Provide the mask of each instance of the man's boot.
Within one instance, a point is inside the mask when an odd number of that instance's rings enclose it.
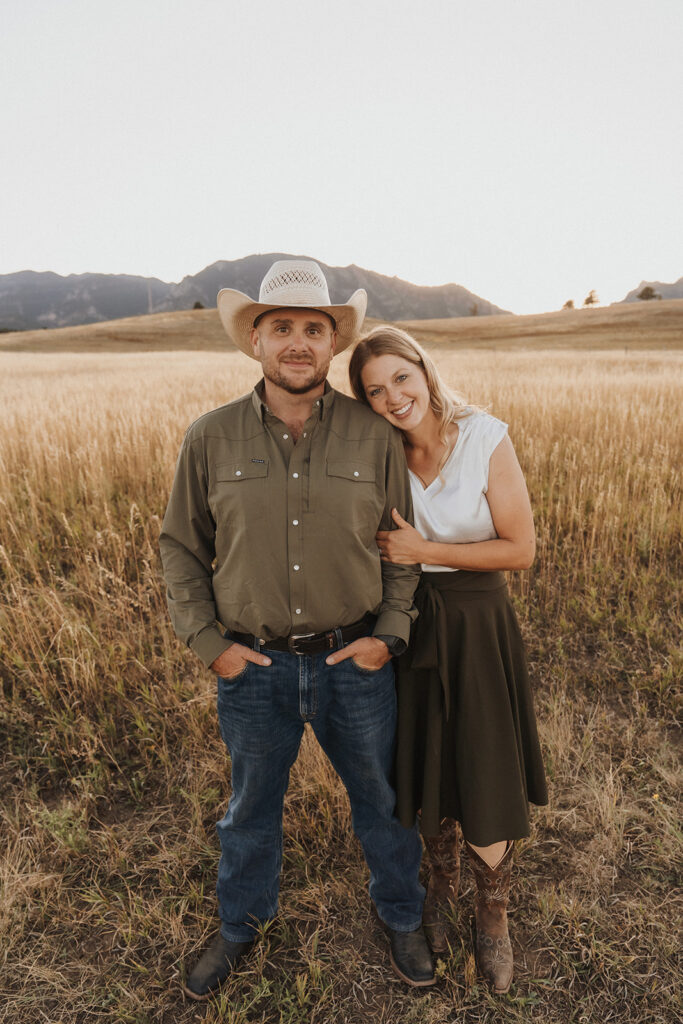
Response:
[[[219,933],[213,943],[204,953],[190,974],[183,988],[186,994],[194,1000],[203,1001],[208,999],[212,993],[216,991],[236,967],[242,958],[253,947],[253,941],[241,942],[234,942],[224,939]]]
[[[457,821],[447,818],[442,821],[438,837],[423,837],[425,843],[430,870],[430,874],[423,912],[423,927],[433,953],[441,953],[447,950],[447,915],[455,907],[458,892],[460,869],[459,840],[459,827]]]
[[[479,970],[498,995],[509,991],[513,975],[513,955],[507,927],[507,910],[512,864],[513,842],[509,841],[505,854],[493,869],[466,843],[467,853],[475,876],[477,891],[475,899],[476,943],[476,957]]]

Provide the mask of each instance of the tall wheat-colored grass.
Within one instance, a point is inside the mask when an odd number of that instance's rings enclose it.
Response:
[[[529,645],[552,795],[551,807],[537,814],[537,836],[526,845],[516,928],[522,946],[517,994],[499,1006],[478,988],[463,923],[437,992],[416,1004],[386,979],[365,910],[362,863],[351,834],[346,796],[328,764],[308,735],[287,796],[283,915],[244,974],[208,1012],[206,1020],[436,1021],[463,1005],[472,1020],[525,1020],[528,1007],[542,1003],[542,1020],[593,1019],[666,1021],[674,1002],[675,921],[668,900],[680,837],[676,814],[678,771],[670,740],[680,673],[680,603],[676,584],[681,552],[681,353],[450,351],[442,344],[433,350],[446,380],[507,423],[527,478],[536,518],[539,551],[532,571],[510,577]],[[179,1007],[167,981],[212,928],[216,845],[210,825],[224,810],[230,770],[216,729],[212,678],[172,637],[156,553],[158,532],[183,431],[196,416],[243,393],[259,378],[259,366],[237,354],[171,352],[136,354],[0,354],[0,583],[0,649],[3,806],[0,821],[0,979],[4,1000],[0,1021],[51,1020],[190,1021],[194,1011]],[[331,381],[346,389],[346,354],[334,361]]]

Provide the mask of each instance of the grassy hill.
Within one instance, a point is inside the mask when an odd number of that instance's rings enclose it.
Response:
[[[462,348],[513,348],[654,349],[683,347],[683,299],[631,304],[617,304],[602,308],[557,312],[523,316],[504,315],[401,322],[402,326],[425,344],[437,345],[445,342]],[[85,351],[224,350],[230,347],[214,308],[162,313],[66,328],[0,334],[0,351],[35,352]],[[367,319],[366,328],[373,326],[379,321]]]

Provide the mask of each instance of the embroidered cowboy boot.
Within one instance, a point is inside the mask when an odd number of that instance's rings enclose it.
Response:
[[[423,928],[433,952],[437,953],[444,952],[447,948],[447,915],[457,902],[460,868],[459,843],[459,827],[457,821],[447,818],[442,821],[439,837],[424,837],[430,869],[430,874],[423,912]]]
[[[503,994],[509,991],[513,975],[513,955],[507,927],[507,910],[512,864],[513,842],[509,840],[506,852],[493,869],[466,843],[467,853],[475,876],[477,891],[475,899],[476,946],[476,958],[479,971],[491,985],[495,993]]]

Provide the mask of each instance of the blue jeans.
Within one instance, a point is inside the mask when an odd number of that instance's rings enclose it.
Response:
[[[420,926],[424,893],[418,879],[422,845],[417,829],[404,829],[395,816],[395,793],[389,780],[393,762],[396,719],[396,703],[392,662],[375,672],[359,669],[350,658],[333,667],[325,664],[326,655],[300,656],[284,652],[267,651],[273,665],[264,668],[249,662],[235,679],[218,678],[218,717],[222,736],[231,757],[233,791],[226,814],[216,826],[222,849],[218,874],[217,891],[222,937],[234,941],[252,940],[256,926],[273,918],[277,912],[282,853],[282,816],[290,769],[296,759],[306,720],[344,783],[350,800],[354,830],[361,844],[370,873],[369,892],[381,919],[393,930],[410,931]]]

